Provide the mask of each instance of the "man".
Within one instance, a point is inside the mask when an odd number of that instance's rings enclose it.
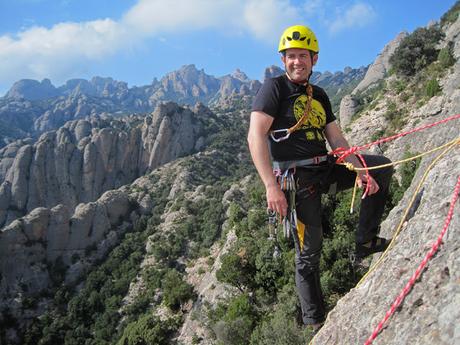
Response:
[[[289,207],[285,192],[281,189],[273,170],[270,155],[278,171],[284,178],[290,171],[296,186],[294,219],[295,227],[293,232],[296,250],[296,286],[301,305],[303,322],[316,330],[323,324],[325,316],[325,308],[320,283],[319,266],[322,243],[321,212],[321,194],[333,187],[339,191],[354,186],[356,174],[342,165],[335,164],[327,154],[326,139],[332,149],[350,147],[335,120],[328,97],[321,87],[308,84],[313,66],[317,63],[319,50],[316,36],[308,27],[297,25],[285,30],[280,39],[279,50],[286,71],[284,75],[266,80],[254,99],[248,136],[249,148],[256,168],[265,186],[267,203],[267,207],[285,218],[293,207]],[[367,186],[367,195],[362,201],[359,223],[356,233],[356,254],[361,257],[382,251],[388,246],[389,241],[377,236],[392,173],[392,168],[371,170],[369,176],[360,171],[357,182],[359,187]],[[363,155],[367,166],[381,165],[390,162],[384,156]],[[356,156],[350,155],[345,160],[360,169],[362,165]]]

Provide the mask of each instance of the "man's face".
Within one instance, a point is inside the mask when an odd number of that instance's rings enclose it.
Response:
[[[280,56],[285,66],[286,71],[292,81],[297,82],[305,82],[309,76],[311,72],[313,65],[316,64],[318,58],[318,54],[315,54],[312,59],[309,51],[305,49],[294,48],[290,48],[285,51],[285,56]]]

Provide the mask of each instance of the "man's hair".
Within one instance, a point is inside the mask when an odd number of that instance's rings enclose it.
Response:
[[[319,53],[316,53],[310,50],[308,50],[310,53],[311,58],[313,58],[314,55]],[[286,58],[286,50],[284,50],[280,52],[284,58],[285,56]]]

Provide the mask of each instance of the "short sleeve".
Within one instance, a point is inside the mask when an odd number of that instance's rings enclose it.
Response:
[[[260,88],[253,101],[252,107],[252,111],[261,111],[273,117],[277,117],[279,106],[279,98],[280,93],[279,90],[279,86],[275,79],[271,78],[264,81],[262,87]]]
[[[329,97],[326,93],[322,88],[318,88],[318,99],[322,104],[326,113],[326,124],[327,124],[336,120],[336,118],[334,114],[333,113],[332,108]]]

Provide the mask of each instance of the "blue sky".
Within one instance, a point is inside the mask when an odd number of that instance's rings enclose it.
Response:
[[[48,77],[56,87],[73,78],[109,77],[128,82],[129,86],[150,84],[153,78],[158,78],[186,64],[194,64],[207,73],[219,77],[240,69],[253,79],[262,79],[265,68],[273,64],[281,65],[277,48],[279,37],[285,27],[295,24],[308,24],[317,34],[320,47],[320,55],[316,70],[322,72],[343,70],[346,66],[357,67],[370,64],[389,41],[402,31],[410,32],[432,20],[437,20],[454,4],[456,0],[360,0],[356,1],[338,0],[84,0],[0,0],[0,95],[4,94],[16,80],[27,78],[41,80]]]

